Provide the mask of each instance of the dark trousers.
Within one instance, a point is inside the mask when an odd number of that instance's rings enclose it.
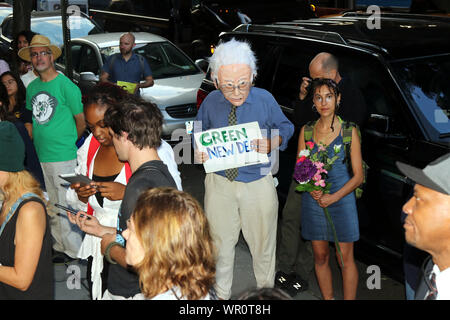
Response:
[[[108,271],[109,269],[110,264],[104,257],[103,260],[103,269],[101,273],[102,283],[102,295],[103,295],[107,288]],[[91,300],[92,300],[92,287],[91,272],[93,259],[91,255],[87,260],[88,261],[87,266],[87,278],[89,290],[89,292]]]
[[[294,191],[297,185],[297,182],[293,180],[290,186],[285,205],[282,212],[282,219],[280,225],[280,240],[278,250],[278,269],[286,273],[295,272],[305,279],[307,279],[310,272],[314,269],[314,264],[311,243],[312,242],[303,240],[301,236],[301,205],[302,193]]]

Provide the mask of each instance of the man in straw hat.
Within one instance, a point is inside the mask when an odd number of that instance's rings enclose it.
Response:
[[[60,185],[66,182],[59,177],[60,174],[73,173],[76,165],[77,148],[75,143],[85,129],[85,121],[80,89],[72,81],[57,71],[54,66],[54,62],[61,54],[61,49],[50,43],[49,39],[42,35],[34,35],[29,46],[21,49],[18,53],[19,57],[26,61],[31,61],[33,68],[38,72],[39,77],[31,82],[27,88],[26,107],[33,112],[33,138],[37,153],[43,170],[46,189],[51,204],[49,208],[52,235],[54,239],[53,249],[59,253],[55,258],[55,262],[68,259],[65,255],[75,258],[81,244],[81,235],[77,229],[72,227],[65,213],[59,213],[53,205],[57,203],[66,205],[65,195],[66,189]]]
[[[432,257],[424,262],[424,273],[416,291],[416,300],[450,300],[450,152],[429,164],[423,170],[397,161],[397,166],[401,172],[416,183],[414,187],[414,196],[403,206],[403,210],[407,215],[404,225],[406,242],[429,253]]]

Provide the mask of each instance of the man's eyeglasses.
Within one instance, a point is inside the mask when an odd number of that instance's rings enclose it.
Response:
[[[242,92],[248,89],[250,85],[250,82],[245,80],[241,81],[236,85],[231,84],[233,83],[228,83],[220,85],[219,84],[219,88],[225,93],[230,93],[237,89],[241,92]]]
[[[33,58],[37,58],[38,56],[45,57],[52,54],[52,52],[50,51],[42,51],[40,52],[34,52],[30,53],[30,57]]]

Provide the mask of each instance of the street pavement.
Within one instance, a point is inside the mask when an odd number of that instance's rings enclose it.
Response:
[[[357,261],[357,265],[359,273],[359,281],[357,295],[357,299],[366,300],[404,300],[405,296],[403,284],[381,273],[378,279],[372,268],[361,262]],[[86,261],[76,260],[68,264],[55,264],[55,299],[60,300],[89,300],[88,288],[86,278]],[[253,272],[252,261],[247,244],[241,235],[236,248],[233,283],[232,284],[232,299],[236,299],[243,293],[256,287],[256,282]],[[204,184],[203,186],[204,175],[203,170],[200,170],[198,166],[188,165],[179,165],[182,178],[184,190],[190,193],[203,205]],[[313,271],[308,275],[309,288],[293,297],[294,300],[320,300],[321,296],[320,291]],[[342,299],[342,287],[340,271],[334,255],[330,259],[333,276],[333,283],[336,300]],[[331,250],[332,255],[334,250]]]

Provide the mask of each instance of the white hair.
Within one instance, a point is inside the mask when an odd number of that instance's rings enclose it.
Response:
[[[252,81],[257,75],[256,57],[250,46],[248,42],[242,41],[238,41],[233,38],[231,40],[226,42],[222,42],[216,47],[213,55],[209,59],[210,67],[212,74],[213,79],[217,80],[218,71],[221,66],[235,64],[243,64],[247,65],[251,68],[252,74]]]

